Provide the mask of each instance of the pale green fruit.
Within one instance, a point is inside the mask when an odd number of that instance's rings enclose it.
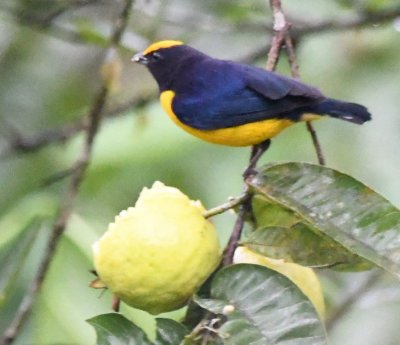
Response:
[[[110,225],[106,233],[93,245],[94,261],[95,268],[101,280],[116,296],[129,305],[156,314],[177,309],[183,306],[198,288],[214,270],[220,261],[220,250],[217,235],[213,224],[202,216],[204,209],[200,202],[192,201],[176,188],[166,186],[159,182],[155,182],[151,189],[144,188],[135,206],[121,212]]]

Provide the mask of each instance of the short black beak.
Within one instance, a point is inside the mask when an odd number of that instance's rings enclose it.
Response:
[[[131,61],[145,65],[149,64],[148,63],[148,59],[141,53],[139,53],[135,54],[132,58]]]

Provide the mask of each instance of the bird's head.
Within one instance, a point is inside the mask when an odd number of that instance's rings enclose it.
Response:
[[[158,83],[161,90],[167,88],[171,82],[178,67],[181,66],[181,63],[194,55],[198,56],[202,54],[196,50],[183,44],[183,42],[174,40],[162,40],[154,43],[147,47],[143,52],[135,54],[132,59],[133,61],[146,66]]]
[[[135,54],[132,59],[132,61],[145,65],[150,68],[156,65],[160,65],[164,64],[169,60],[173,59],[177,52],[176,48],[183,45],[183,42],[174,40],[162,40],[154,43],[147,47],[143,52]]]

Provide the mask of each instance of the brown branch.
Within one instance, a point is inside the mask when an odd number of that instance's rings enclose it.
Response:
[[[66,169],[62,170],[50,175],[50,176],[44,178],[44,179],[39,185],[40,188],[45,188],[51,185],[61,181],[65,179],[74,174],[77,169],[80,169],[80,165],[77,161],[74,165]]]
[[[9,137],[6,148],[0,153],[0,159],[3,160],[11,157],[16,154],[28,154],[37,151],[50,144],[63,142],[71,138],[82,131],[87,129],[86,121],[87,120],[81,120],[65,125],[61,128],[45,130],[35,135],[31,135],[29,136],[22,134],[15,130],[13,132]]]
[[[79,116],[79,120],[65,125],[59,128],[45,130],[34,135],[28,135],[22,134],[13,129],[9,137],[6,148],[0,153],[0,160],[2,160],[10,158],[17,154],[26,154],[33,153],[49,145],[53,144],[62,143],[74,137],[88,128],[87,118],[82,119],[83,116]],[[144,107],[157,97],[154,95],[150,95],[146,97],[135,98],[124,103],[113,107],[103,112],[103,118],[111,118],[119,116],[131,109]],[[7,127],[11,127],[8,124]]]
[[[280,0],[269,0],[270,6],[272,10],[273,16],[273,25],[274,35],[272,39],[270,50],[269,50],[266,68],[269,71],[274,71],[279,61],[280,54],[283,43],[285,39],[288,28],[288,24],[286,21],[285,16],[282,10]]]
[[[47,26],[48,26],[58,18],[68,12],[74,11],[81,8],[86,6],[95,4],[99,2],[99,0],[79,0],[75,1],[71,1],[64,6],[65,7],[60,6],[60,7],[49,14],[43,19],[41,21],[42,25]]]
[[[100,126],[103,110],[108,97],[109,92],[105,81],[103,81],[101,86],[95,97],[91,108],[88,114],[88,126],[86,133],[85,142],[82,149],[81,154],[77,161],[78,167],[71,177],[71,181],[56,218],[46,250],[33,281],[25,295],[12,322],[6,331],[0,342],[1,345],[5,345],[12,344],[18,335],[32,308],[37,295],[40,291],[62,235],[66,227],[72,212],[74,201],[78,193],[80,185],[84,178],[85,173],[91,159],[94,140]],[[116,20],[110,41],[108,50],[114,50],[118,44],[127,25],[128,20],[133,0],[126,0],[123,9]]]
[[[273,12],[273,26],[274,34],[268,54],[267,64],[266,65],[268,70],[272,71],[276,68],[279,58],[283,42],[284,42],[288,28],[288,26],[281,8],[281,4],[280,0],[270,0],[270,6]],[[251,208],[251,195],[248,187],[246,184],[245,191],[245,197],[243,202],[240,207],[234,227],[224,251],[222,265],[225,266],[231,264],[233,260],[233,256],[241,236],[245,221],[246,214]],[[251,174],[261,156],[269,146],[269,140],[264,143],[253,146],[248,166],[245,171],[244,176],[245,181]]]
[[[244,226],[244,222],[246,211],[245,205],[243,203],[240,207],[234,227],[223,254],[222,266],[226,266],[232,264],[234,253],[237,247],[237,244],[240,239],[242,231]]]
[[[326,32],[337,32],[370,27],[374,24],[384,24],[400,16],[400,6],[392,7],[394,8],[371,12],[364,12],[348,17],[341,17],[337,19],[319,20],[315,20],[311,22],[303,22],[299,19],[294,17],[287,19],[291,24],[291,37],[297,42],[301,41],[301,39],[307,36],[315,34],[320,34]],[[260,60],[270,48],[269,44],[265,46],[257,46],[256,49],[247,54],[240,60],[243,62]],[[259,27],[264,30],[269,29],[269,24]]]
[[[296,54],[295,53],[295,49],[291,37],[288,31],[285,38],[285,44],[289,62],[290,66],[291,72],[292,77],[299,79],[300,78],[299,67],[297,60]],[[310,121],[306,121],[306,127],[310,134],[312,141],[313,145],[315,149],[319,165],[325,165],[326,162],[324,156],[321,145],[318,139],[317,134],[313,126]]]
[[[395,19],[400,16],[400,6],[393,6],[393,7],[381,10],[373,11],[360,11],[355,14],[348,16],[342,16],[332,19],[315,19],[304,21],[299,18],[286,16],[287,20],[291,23],[291,37],[297,39],[306,36],[315,34],[319,34],[327,32],[337,32],[370,27],[373,25],[385,23]],[[265,30],[270,28],[270,24],[265,24],[261,25],[254,25],[254,29],[258,28],[261,30]]]
[[[90,44],[81,33],[69,28],[55,24],[55,20],[66,13],[88,5],[98,2],[98,0],[86,0],[82,1],[77,1],[69,3],[68,6],[57,8],[50,13],[43,16],[36,15],[26,10],[22,11],[14,6],[10,6],[6,4],[0,4],[0,9],[10,15],[17,20],[19,24],[42,33],[45,33],[59,39],[70,43],[79,44]]]
[[[298,79],[300,78],[299,68],[293,43],[289,30],[290,30],[290,25],[286,19],[285,15],[282,9],[280,0],[270,0],[270,5],[273,9],[274,21],[274,29],[276,32],[268,58],[267,69],[270,70],[274,70],[277,64],[279,57],[279,53],[282,45],[284,42],[290,66],[292,77]],[[320,143],[315,130],[310,122],[306,122],[306,126],[311,136],[316,153],[318,161],[320,165],[325,165],[325,160]]]
[[[286,50],[290,67],[292,77],[298,79],[300,79],[299,66],[298,64],[294,46],[290,35],[287,33],[285,37],[285,42]]]
[[[317,134],[314,128],[311,123],[312,122],[307,121],[306,124],[307,129],[309,132],[317,155],[318,163],[323,166],[327,165],[326,164],[326,161],[323,154],[322,148],[318,139]]]
[[[313,34],[320,34],[321,32],[338,31],[345,31],[351,29],[355,29],[364,28],[376,24],[384,23],[394,19],[400,16],[400,6],[393,6],[395,7],[377,11],[366,11],[358,13],[354,16],[346,17],[342,16],[336,19],[323,20],[319,21],[314,21],[310,24],[295,18],[290,19],[294,29],[292,35],[297,38],[301,36]]]

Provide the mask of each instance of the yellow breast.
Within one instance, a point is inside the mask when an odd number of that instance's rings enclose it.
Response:
[[[271,119],[254,122],[238,126],[212,130],[199,130],[191,127],[181,122],[174,113],[172,109],[172,102],[175,95],[173,91],[168,90],[161,93],[160,100],[163,108],[174,123],[189,133],[203,140],[213,143],[231,146],[248,146],[260,143],[275,136],[284,129],[293,124],[294,122],[288,119]]]

